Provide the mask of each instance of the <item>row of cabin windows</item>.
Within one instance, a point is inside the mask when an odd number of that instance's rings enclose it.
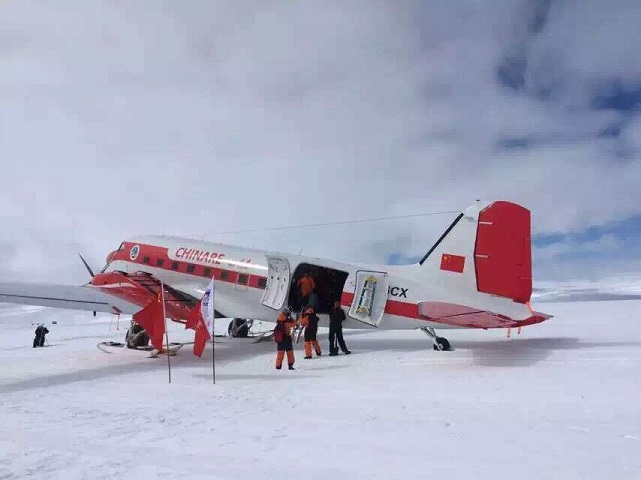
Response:
[[[249,275],[240,273],[238,276],[237,283],[243,285],[247,285],[249,280]],[[210,267],[205,267],[202,276],[209,278],[212,276],[212,271]],[[219,278],[224,281],[228,280],[230,272],[222,270]],[[258,282],[258,288],[266,288],[266,278],[260,278]],[[188,264],[186,269],[187,273],[194,273],[196,265],[192,264]],[[177,271],[181,262],[174,261],[171,265],[171,270]],[[164,259],[158,258],[155,263],[155,267],[163,267],[164,263]],[[149,256],[143,256],[143,264],[150,264],[151,260]]]

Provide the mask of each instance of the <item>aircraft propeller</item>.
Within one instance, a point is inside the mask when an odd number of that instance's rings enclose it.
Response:
[[[79,252],[78,254],[81,260],[91,276],[92,278],[94,275],[94,273],[86,261]]]
[[[81,260],[88,271],[92,278],[94,277],[94,273],[87,262],[79,252],[78,253],[78,254]],[[96,311],[93,311],[93,316],[96,317]]]

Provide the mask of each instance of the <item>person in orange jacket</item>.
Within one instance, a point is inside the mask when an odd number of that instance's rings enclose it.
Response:
[[[301,325],[305,328],[304,332],[305,348],[305,359],[312,359],[312,345],[317,356],[321,356],[322,352],[319,344],[317,340],[317,334],[319,318],[315,313],[313,307],[308,307],[303,314],[301,320]]]
[[[294,357],[292,337],[291,333],[296,322],[291,316],[291,312],[288,308],[284,308],[278,317],[276,326],[274,330],[274,339],[277,344],[277,355],[275,364],[275,368],[280,371],[286,352],[289,370],[294,370],[295,357]]]
[[[308,305],[309,296],[313,292],[316,287],[315,281],[308,271],[306,272],[303,277],[299,278],[297,282],[299,289],[299,293],[300,297],[301,305]]]

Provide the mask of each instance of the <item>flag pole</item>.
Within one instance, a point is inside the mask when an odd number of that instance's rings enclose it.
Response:
[[[212,355],[212,373],[213,383],[215,386],[215,289],[215,274],[211,281],[211,287],[209,303],[209,310],[208,314],[210,318],[211,324]]]
[[[164,284],[161,279],[161,298],[163,310],[164,323],[165,327],[165,334],[167,346],[165,353],[166,353],[168,364],[168,375],[169,383],[171,383],[171,367],[169,349],[168,329],[167,326],[166,315],[164,295]]]
[[[215,298],[215,274],[211,278],[209,285],[201,301],[201,315],[204,321],[206,317],[205,323],[211,337],[212,347],[212,372],[213,384],[215,384],[215,304],[214,306]],[[204,301],[207,296],[206,308]]]

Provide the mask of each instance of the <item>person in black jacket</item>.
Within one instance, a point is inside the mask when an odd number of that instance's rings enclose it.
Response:
[[[44,325],[40,324],[39,324],[35,331],[35,337],[33,341],[33,348],[39,347],[43,347],[45,342],[45,335],[50,332],[49,331]]]
[[[346,316],[339,301],[336,301],[333,308],[329,311],[329,344],[330,356],[334,356],[338,355],[338,345],[345,355],[352,353],[347,349],[342,332],[342,322],[345,320]]]

